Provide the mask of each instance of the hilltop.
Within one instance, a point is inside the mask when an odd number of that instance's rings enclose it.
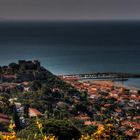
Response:
[[[47,70],[42,66],[41,65],[39,61],[38,60],[30,61],[23,60],[19,60],[17,65],[17,63],[11,63],[7,66],[4,66],[0,67],[1,82],[15,82],[13,83],[26,81],[41,80],[45,80],[51,76],[53,76],[53,74]]]

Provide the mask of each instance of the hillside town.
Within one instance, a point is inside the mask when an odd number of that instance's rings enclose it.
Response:
[[[97,131],[101,127],[106,128],[106,126],[110,126],[113,128],[108,130],[106,135],[101,135],[100,133],[100,138],[105,139],[105,138],[110,140],[119,138],[123,140],[127,140],[136,139],[140,136],[140,90],[136,89],[127,88],[123,86],[111,81],[93,80],[81,80],[76,77],[70,76],[56,76],[41,66],[40,62],[36,60],[33,61],[19,60],[18,64],[12,63],[7,66],[0,67],[1,82],[0,85],[0,131],[2,136],[12,135],[10,130],[9,132],[9,126],[14,126],[12,131],[16,132],[16,137],[22,139],[26,139],[29,134],[29,140],[34,138],[34,134],[31,132],[33,131],[37,132],[36,124],[37,118],[41,121],[43,125],[41,125],[44,133],[49,134],[53,133],[53,135],[57,136],[59,140],[85,140],[80,137],[86,134],[91,135]],[[38,131],[38,138],[35,139],[40,139],[41,136]],[[70,136],[70,132],[74,134]],[[61,129],[64,131],[61,134]],[[24,135],[25,132],[28,135]]]
[[[110,119],[110,118],[115,122],[113,122],[120,130],[124,131],[125,135],[128,137],[133,137],[134,135],[138,135],[140,132],[140,90],[136,89],[127,88],[122,85],[117,84],[111,81],[95,80],[79,80],[79,78],[75,76],[60,76],[61,79],[66,82],[70,84],[78,90],[78,91],[83,92],[87,92],[88,94],[88,98],[91,104],[92,104],[98,108],[100,108],[98,111],[92,108],[89,108],[94,112],[94,116],[95,117],[91,118],[86,114],[82,115],[78,118],[84,120],[85,125],[99,125],[99,119],[103,119],[105,118]],[[79,102],[76,99],[75,102]]]

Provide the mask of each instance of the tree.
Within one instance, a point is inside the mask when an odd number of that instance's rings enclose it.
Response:
[[[58,136],[58,140],[70,140],[74,139],[75,140],[79,140],[79,139],[81,135],[80,131],[73,125],[68,121],[64,120],[57,120],[52,119],[45,121],[44,129],[43,131],[48,134],[54,134],[57,138]]]
[[[15,63],[10,63],[9,66],[10,67],[14,69],[18,69],[19,67],[19,65]]]
[[[36,90],[41,89],[41,85],[40,81],[33,81],[30,86],[33,91],[38,91]]]
[[[29,109],[30,105],[28,104],[24,104],[24,115],[27,119],[29,116]]]
[[[84,133],[91,134],[97,130],[97,126],[92,125],[88,125],[90,126],[87,126],[83,129]]]
[[[87,92],[83,92],[82,95],[82,99],[83,101],[87,101],[88,100],[88,96]]]
[[[5,94],[1,94],[0,97],[0,112],[6,114],[11,114],[12,113],[12,109],[11,105],[9,101],[9,97]]]
[[[15,123],[16,127],[16,129],[18,132],[21,128],[21,126],[19,118],[16,107],[17,106],[13,105],[13,119]]]

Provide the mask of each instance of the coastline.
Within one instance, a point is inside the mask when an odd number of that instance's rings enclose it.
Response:
[[[128,89],[132,89],[139,90],[139,88],[137,87],[130,86],[126,86],[125,84],[118,82],[110,80],[97,80],[91,79],[87,79],[85,80],[80,80],[80,82],[83,81],[89,81],[94,84],[100,84],[102,87],[102,85],[106,85],[118,87]]]
[[[140,90],[140,74],[130,73],[121,73],[110,72],[106,73],[95,73],[79,74],[64,75],[60,75],[59,77],[70,78],[75,79],[79,81],[91,81],[89,82],[93,81],[95,83],[106,84],[110,85],[123,87],[129,89],[135,89]]]

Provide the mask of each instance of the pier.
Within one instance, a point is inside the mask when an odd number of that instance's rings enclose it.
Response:
[[[129,77],[130,78],[140,78],[140,74],[136,74],[122,73],[88,73],[86,74],[75,74],[67,75],[63,75],[63,77],[67,77],[67,78],[71,77],[76,78],[80,80],[93,79],[100,80],[104,80],[119,81],[127,81]]]

